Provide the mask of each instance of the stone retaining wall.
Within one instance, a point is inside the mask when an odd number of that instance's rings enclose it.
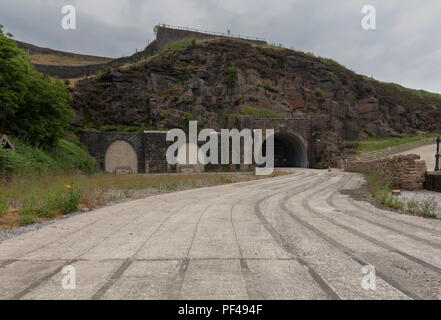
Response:
[[[136,158],[137,168],[133,168],[129,164],[134,162],[131,156],[124,154],[117,162],[121,165],[125,158],[126,164],[121,167],[131,167],[133,172],[140,173],[174,173],[183,171],[188,172],[201,172],[205,169],[197,165],[180,166],[178,165],[169,165],[166,158],[166,153],[168,148],[173,142],[166,141],[167,132],[153,131],[149,131],[142,133],[105,132],[84,131],[81,137],[81,141],[87,146],[89,152],[97,161],[101,170],[106,171],[106,154],[109,148],[113,143],[122,141],[126,142],[133,148]],[[199,147],[204,143],[200,142]]]
[[[359,162],[347,162],[345,166],[345,171],[362,173],[367,172],[371,172],[376,174],[380,177],[390,182],[393,188],[408,190],[422,190],[424,186],[425,178],[427,167],[424,160],[420,160],[420,155],[410,154],[412,155],[400,155],[388,158],[367,162],[357,161]]]
[[[427,172],[426,174],[424,186],[425,189],[438,192],[441,192],[441,172]]]
[[[156,41],[152,41],[143,51],[138,52],[130,57],[122,57],[111,61],[107,63],[100,64],[96,64],[80,66],[71,66],[49,65],[34,64],[35,68],[40,72],[54,77],[58,77],[62,79],[67,79],[78,78],[95,74],[99,71],[104,69],[108,67],[117,67],[126,63],[131,63],[136,61],[144,57],[154,55],[157,51]]]

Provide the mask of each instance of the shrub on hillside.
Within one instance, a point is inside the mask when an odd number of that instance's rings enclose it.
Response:
[[[235,65],[234,64],[230,64],[230,66],[228,67],[225,79],[226,83],[229,87],[235,87],[238,79],[237,69]]]
[[[242,109],[242,115],[246,115],[253,116],[257,118],[281,118],[284,117],[280,114],[269,109],[265,108],[257,108],[250,106],[243,106]]]
[[[71,97],[61,80],[52,80],[36,71],[30,62],[25,52],[18,48],[14,40],[4,34],[2,25],[0,25],[0,104],[2,108],[0,115],[0,131],[18,136],[25,137],[35,145],[53,146],[58,140],[64,136],[67,127],[74,114],[74,110],[70,107]]]
[[[321,88],[316,88],[315,91],[316,96],[320,97],[324,97],[325,93]]]
[[[334,72],[329,71],[328,73],[332,82],[335,83],[337,79],[337,77]]]
[[[279,89],[273,87],[269,85],[264,85],[264,89],[267,91],[274,93],[279,93]]]

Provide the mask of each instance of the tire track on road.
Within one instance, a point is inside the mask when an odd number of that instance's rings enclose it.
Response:
[[[256,203],[254,207],[254,212],[259,219],[262,224],[271,235],[275,241],[291,255],[298,263],[306,268],[308,272],[311,277],[320,287],[328,296],[331,300],[338,300],[342,299],[339,296],[328,284],[309,264],[309,263],[298,255],[295,248],[293,248],[289,242],[272,226],[264,216],[260,208],[260,204],[275,195],[269,195],[264,198]],[[300,189],[304,186],[299,186],[294,188],[286,191],[301,190],[305,191],[312,188],[316,185],[314,184],[306,188]]]
[[[351,249],[327,235],[314,226],[309,223],[303,219],[294,214],[286,205],[290,198],[288,194],[280,203],[282,210],[286,212],[292,219],[298,223],[311,231],[321,238],[340,250],[354,261],[363,266],[369,265],[369,263],[365,261]],[[390,277],[385,273],[380,270],[376,270],[376,274],[387,283],[391,286],[400,291],[409,297],[415,300],[423,300],[423,298],[416,293],[404,287]],[[315,215],[322,215],[318,213],[307,204],[309,198],[303,198],[302,205],[306,210]],[[315,192],[318,193],[333,186],[334,185],[329,185]],[[335,223],[330,221],[332,223],[335,225]],[[343,183],[346,184],[347,182]]]
[[[264,299],[257,292],[253,284],[251,277],[252,271],[249,269],[247,259],[243,257],[243,252],[238,239],[237,230],[234,224],[233,213],[234,207],[245,199],[241,199],[233,204],[230,210],[230,218],[231,224],[233,229],[236,242],[239,250],[240,259],[240,264],[241,270],[243,275],[248,296],[250,300],[257,300]],[[315,174],[312,173],[305,175],[297,175],[297,178],[301,178],[293,180],[297,183],[301,183],[307,181],[316,176]],[[290,182],[282,185],[282,186],[273,187],[272,190],[279,190],[289,185],[293,182],[290,178]],[[280,194],[280,190],[271,194],[271,196],[275,194]]]
[[[314,209],[309,205],[310,199],[304,198],[302,202],[303,207],[312,213],[329,222],[353,234],[378,246],[402,256],[410,260],[434,271],[441,274],[441,268],[431,264],[416,257],[406,253],[374,238],[351,227],[345,225],[336,221],[335,219],[328,217]],[[331,185],[320,190],[319,192],[335,186]],[[348,183],[346,181],[344,184]]]
[[[441,249],[441,243],[437,243],[428,239],[422,238],[409,233],[390,226],[385,224],[366,217],[366,216],[361,215],[349,210],[345,209],[341,210],[337,205],[335,205],[334,199],[341,189],[330,194],[326,200],[326,203],[331,207],[339,211],[337,212],[342,213],[347,216],[354,217],[361,220],[376,226],[399,234],[403,236],[407,237],[416,241],[422,242],[435,248]],[[354,176],[351,176],[351,179],[341,188],[343,189],[347,184],[351,182],[351,181]],[[359,209],[363,211],[368,211],[360,207]]]
[[[162,222],[129,259],[125,259],[118,270],[111,276],[110,281],[106,282],[92,297],[93,300],[101,299],[112,286],[115,283],[120,279],[123,274],[136,259],[133,259],[148,242],[162,227],[176,212],[171,212],[171,214]],[[185,279],[186,272],[188,268],[190,261],[189,255],[192,248],[198,227],[203,215],[205,214],[209,207],[216,205],[214,204],[210,204],[205,207],[202,211],[200,215],[196,224],[191,243],[188,250],[185,258],[181,260],[181,263],[177,274],[171,286],[169,297],[171,299],[179,299]],[[227,197],[236,193],[236,191],[233,191],[226,194]],[[271,184],[276,184],[279,182],[273,180]],[[290,181],[284,183],[287,185],[291,183]],[[252,186],[257,188],[258,190],[257,186]]]

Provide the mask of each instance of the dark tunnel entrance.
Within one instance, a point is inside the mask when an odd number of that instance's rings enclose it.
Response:
[[[299,138],[294,135],[288,134],[274,134],[274,167],[278,168],[283,167],[293,167],[308,168],[309,166],[307,154],[306,149],[303,143]],[[263,156],[266,156],[266,140],[263,145],[263,149],[262,152]]]

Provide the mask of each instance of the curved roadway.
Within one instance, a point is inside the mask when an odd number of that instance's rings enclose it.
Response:
[[[441,299],[441,222],[383,211],[367,203],[354,200],[340,190],[358,188],[362,182],[361,175],[348,173],[333,173],[311,170],[299,170],[291,175],[250,182],[166,194],[120,204],[58,221],[43,228],[0,243],[0,299]],[[62,289],[62,280],[72,276],[72,269],[62,272],[66,265],[74,266],[76,289]],[[375,277],[364,274],[362,268],[367,265],[375,266]]]
[[[435,167],[435,157],[437,148],[436,144],[420,147],[403,152],[399,153],[399,155],[415,154],[420,155],[420,159],[425,161],[427,166],[427,170],[430,171],[434,171]]]

